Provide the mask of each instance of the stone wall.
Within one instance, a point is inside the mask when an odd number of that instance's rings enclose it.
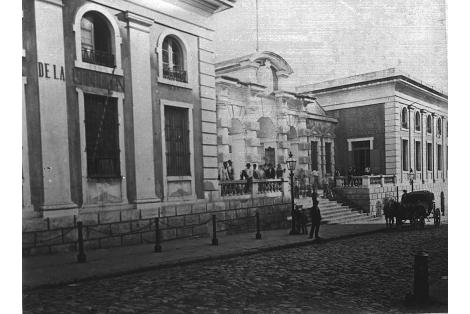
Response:
[[[364,187],[347,187],[337,188],[336,192],[338,199],[356,209],[374,216],[380,216],[383,214],[382,207],[384,198],[389,197],[397,198],[397,185],[391,185]],[[439,181],[435,183],[417,184],[413,184],[414,191],[427,190],[433,192],[435,197],[435,204],[436,208],[441,208],[441,192],[444,192],[444,201],[446,215],[448,211],[448,188],[446,182]],[[398,195],[400,200],[404,190],[411,191],[411,185],[402,184],[398,186]]]
[[[214,202],[197,201],[192,203],[167,203],[157,208],[137,210],[136,209],[92,212],[82,212],[75,216],[41,218],[27,219],[23,220],[23,256],[72,251],[77,251],[77,221],[83,222],[84,250],[151,243],[155,243],[155,218],[159,217],[159,227],[161,231],[161,237],[162,241],[194,237],[209,237],[212,232],[212,215],[216,215],[217,221],[217,234],[230,234],[245,231],[256,230],[255,212],[259,212],[261,229],[270,229],[288,227],[286,218],[290,213],[291,206],[289,199],[284,199],[280,197],[249,198],[245,197],[234,197]]]

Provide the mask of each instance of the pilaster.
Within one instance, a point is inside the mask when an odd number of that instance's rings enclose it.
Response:
[[[42,163],[43,171],[44,200],[40,208],[44,211],[56,210],[60,211],[73,209],[78,207],[71,201],[70,180],[69,144],[67,118],[67,110],[66,85],[65,80],[59,73],[63,73],[65,64],[64,53],[63,16],[61,0],[45,1],[35,0],[38,68],[39,80],[38,79],[41,123]]]
[[[134,124],[134,151],[136,195],[135,203],[138,209],[145,209],[153,206],[152,204],[161,201],[156,195],[155,188],[154,141],[152,102],[151,92],[152,88],[151,83],[151,75],[150,71],[151,67],[149,54],[150,52],[150,44],[149,33],[153,20],[133,13],[128,11],[125,15],[127,19],[127,26],[129,45],[129,51],[131,70],[132,94],[131,92]]]

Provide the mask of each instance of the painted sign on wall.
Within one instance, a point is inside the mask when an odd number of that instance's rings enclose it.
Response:
[[[62,66],[57,66],[56,64],[52,64],[40,62],[38,62],[38,77],[43,78],[59,80],[65,81],[65,76],[64,67]]]

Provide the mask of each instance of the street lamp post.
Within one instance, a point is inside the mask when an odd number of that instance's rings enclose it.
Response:
[[[295,231],[294,206],[294,184],[293,180],[294,176],[294,172],[293,172],[296,166],[296,161],[293,157],[292,152],[289,152],[288,158],[286,162],[287,163],[287,167],[290,172],[290,176],[291,196],[291,215],[292,219],[290,235],[297,233]]]
[[[410,171],[408,175],[408,178],[411,186],[411,190],[413,193],[414,189],[414,185],[415,173],[414,174],[413,169],[410,169]]]

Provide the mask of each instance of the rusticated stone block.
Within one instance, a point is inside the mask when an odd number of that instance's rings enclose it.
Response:
[[[121,223],[111,224],[111,234],[122,234],[127,233],[130,231],[131,227],[131,223],[129,222],[123,222]]]
[[[206,223],[206,224],[210,223],[210,222],[212,218],[212,214],[206,213],[204,214],[200,214],[199,216],[199,220],[201,224]]]
[[[163,207],[162,209],[158,208],[152,208],[150,209],[145,209],[141,210],[141,218],[143,219],[157,217],[158,215],[159,210],[162,211],[163,211]]]
[[[172,228],[185,226],[184,225],[184,217],[182,216],[177,216],[173,217],[168,217],[168,228]]]
[[[166,240],[175,239],[176,237],[176,228],[171,228],[173,229],[162,230],[161,234],[162,236],[162,240]]]
[[[236,209],[241,208],[241,204],[240,200],[230,200],[229,203],[229,209]]]
[[[273,205],[274,201],[273,198],[264,198],[263,200],[263,204],[264,206],[269,205]]]
[[[151,230],[151,228],[154,228],[154,224],[153,219],[148,219],[144,220],[132,221],[130,224],[131,231],[140,231]],[[164,218],[160,218],[160,227],[164,226],[161,224],[165,221]]]
[[[174,206],[164,206],[166,207],[162,207],[160,211],[160,216],[163,217],[176,216],[176,207]]]
[[[253,204],[251,199],[241,199],[239,200],[240,202],[240,208],[247,208],[252,206]]]
[[[176,215],[180,216],[182,215],[186,215],[191,213],[191,204],[183,204],[181,205],[177,205],[176,208]]]
[[[109,237],[111,233],[110,230],[110,226],[111,225],[107,224],[105,225],[87,226],[84,231],[83,234],[84,239],[87,240]]]
[[[184,216],[185,219],[184,224],[185,226],[198,224],[199,222],[199,215],[195,214],[191,214],[193,215],[188,215]]]
[[[23,246],[33,246],[35,241],[35,233],[33,232],[29,232],[27,233],[23,233],[22,236],[22,242]]]
[[[36,240],[37,246],[43,245],[47,245],[58,244],[62,243],[62,232],[59,228],[58,230],[54,230],[38,232],[36,234]]]
[[[236,219],[237,217],[237,215],[236,210],[229,210],[225,212],[225,219]]]
[[[189,237],[193,235],[193,231],[192,227],[184,227],[182,228],[177,228],[176,233],[177,238],[185,237]]]
[[[47,221],[43,219],[30,219],[32,220],[27,219],[29,220],[23,220],[22,230],[23,232],[34,231],[43,231],[48,229]]]
[[[75,242],[78,240],[78,236],[77,229],[73,228],[68,228],[63,230],[63,243]]]
[[[144,244],[145,243],[155,243],[155,231],[149,231],[141,233],[142,239]]]
[[[135,209],[130,209],[132,210],[125,210],[121,212],[121,217],[122,221],[138,220],[140,217],[140,211]]]
[[[121,215],[120,211],[106,211],[104,212],[100,212],[99,215],[99,220],[100,224],[107,223],[109,223],[120,222],[121,216]]]
[[[198,213],[202,213],[206,211],[206,203],[194,203],[196,204],[192,204],[192,207],[191,212],[194,214]]]
[[[208,225],[200,225],[196,226],[193,226],[193,236],[208,236],[209,234],[209,230],[207,226]]]
[[[74,227],[74,216],[65,216],[63,217],[50,217],[49,220],[49,225],[50,229],[66,228],[70,227]]]

